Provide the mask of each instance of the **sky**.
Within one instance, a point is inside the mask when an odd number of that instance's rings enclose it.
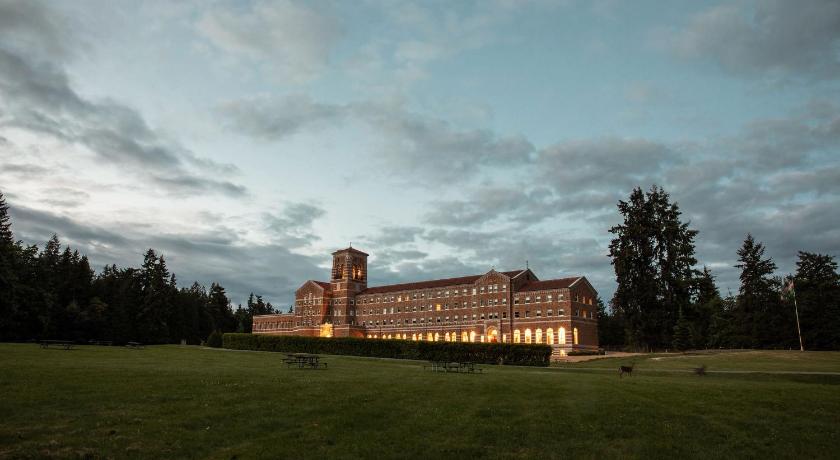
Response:
[[[253,291],[280,307],[288,305],[305,279],[327,280],[332,252],[350,244],[368,253],[370,286],[523,268],[527,263],[540,279],[584,275],[608,301],[616,287],[608,253],[609,228],[620,221],[615,205],[636,187],[663,186],[696,231],[698,267],[709,266],[724,294],[738,291],[737,251],[748,232],[765,244],[781,275],[794,271],[797,251],[840,254],[840,2],[819,0],[710,2],[485,0],[481,1],[188,1],[0,0],[0,189],[10,205],[16,239],[41,246],[53,234],[89,257],[94,265],[139,266],[148,247],[162,253],[181,284],[221,282],[236,305]]]

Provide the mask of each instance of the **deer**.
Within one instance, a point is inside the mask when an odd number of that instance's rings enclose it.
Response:
[[[619,374],[620,378],[622,377],[624,373],[626,373],[630,376],[632,376],[632,372],[633,370],[634,364],[629,365],[631,366],[620,366],[619,369]]]

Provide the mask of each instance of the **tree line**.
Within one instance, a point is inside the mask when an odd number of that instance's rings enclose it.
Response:
[[[41,249],[36,245],[27,245],[15,240],[5,198],[0,191],[0,341],[22,341],[35,339],[96,340],[124,343],[130,341],[149,343],[178,343],[183,340],[191,344],[199,344],[213,332],[251,332],[253,315],[274,313],[274,307],[252,292],[245,307],[239,306],[234,310],[224,288],[219,283],[212,283],[209,289],[197,282],[188,287],[178,287],[175,274],[169,271],[164,256],[151,249],[147,250],[140,268],[105,266],[98,274],[91,268],[88,258],[68,246],[63,247],[55,234]]]
[[[602,346],[638,350],[679,350],[709,348],[799,348],[796,312],[798,308],[802,339],[806,349],[840,349],[840,276],[833,256],[802,251],[798,253],[795,273],[783,278],[777,275],[775,261],[765,255],[765,246],[748,234],[737,252],[740,286],[738,293],[722,296],[708,267],[699,268],[695,255],[695,242],[698,232],[681,220],[681,211],[662,188],[653,185],[648,192],[635,188],[627,200],[617,203],[623,221],[609,230],[614,236],[608,249],[616,277],[617,288],[608,308],[599,300],[599,338]]]

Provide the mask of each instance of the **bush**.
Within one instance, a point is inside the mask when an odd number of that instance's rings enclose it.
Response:
[[[208,347],[221,348],[223,344],[223,338],[222,334],[218,331],[214,331],[208,336],[207,343],[206,341]]]
[[[486,364],[501,364],[531,366],[549,366],[551,347],[547,345],[527,344],[492,343],[434,342],[387,339],[329,338],[294,336],[276,336],[241,333],[225,333],[223,337],[223,347],[231,349],[282,352],[294,352],[360,356],[437,361],[469,361]]]
[[[606,353],[601,350],[578,350],[574,351],[567,352],[567,356],[585,356],[602,355]]]

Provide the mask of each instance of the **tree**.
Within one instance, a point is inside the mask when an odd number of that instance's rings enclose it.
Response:
[[[734,266],[741,269],[740,279],[741,283],[737,300],[735,320],[740,327],[739,334],[734,338],[737,345],[752,347],[784,347],[794,345],[796,335],[794,312],[783,307],[780,296],[781,280],[772,276],[777,266],[770,257],[764,258],[765,248],[763,244],[755,241],[751,234],[748,234],[742,246],[738,251],[739,263]]]
[[[799,309],[801,328],[803,339],[806,349],[840,349],[840,276],[837,271],[837,264],[832,256],[801,251],[798,253],[797,270],[795,276],[795,294]]]
[[[11,221],[8,211],[8,206],[2,192],[0,192],[0,340],[7,340],[15,337],[16,324],[15,320],[18,316],[16,305],[16,290],[18,283],[18,279],[16,267],[17,257],[17,248],[11,228]]]
[[[677,320],[679,310],[689,306],[694,275],[693,267],[696,263],[694,256],[694,239],[698,233],[680,220],[681,213],[677,204],[671,203],[668,193],[654,185],[647,193],[636,187],[627,201],[619,201],[618,208],[624,222],[609,229],[615,236],[610,245],[610,252],[618,286],[612,301],[613,308],[624,317],[627,345],[649,349],[669,347],[671,343],[674,326]]]
[[[677,321],[674,327],[672,346],[675,350],[682,351],[689,349],[691,345],[691,336],[688,322],[685,317],[682,310],[680,310]]]

